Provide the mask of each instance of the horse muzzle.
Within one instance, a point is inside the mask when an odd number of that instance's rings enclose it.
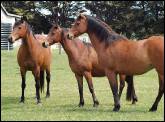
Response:
[[[49,46],[49,43],[47,42],[43,42],[42,45],[45,49],[46,48]]]
[[[8,40],[8,42],[12,44],[13,42],[11,37],[9,37]]]
[[[67,38],[73,40],[74,39],[74,35],[70,33],[68,33],[67,36]]]

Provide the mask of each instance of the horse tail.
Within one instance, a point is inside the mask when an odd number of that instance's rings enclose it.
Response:
[[[128,76],[127,74],[125,81],[126,81],[128,85],[127,88],[126,99],[127,101],[131,101],[132,100],[133,92],[133,87],[134,89],[133,82],[133,76]]]
[[[44,90],[44,71],[40,71],[40,88],[41,94]]]

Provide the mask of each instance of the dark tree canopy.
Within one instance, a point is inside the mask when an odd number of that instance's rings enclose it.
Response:
[[[91,13],[91,15],[95,16],[106,22],[106,23],[112,27],[112,29],[119,33],[121,33],[130,38],[142,39],[147,36],[155,34],[164,34],[164,1],[3,1],[2,3],[5,7],[9,13],[11,13],[21,15],[26,15],[29,21],[29,23],[33,26],[33,30],[37,33],[42,33],[40,32],[48,33],[52,23],[57,23],[63,27],[67,28],[70,27],[74,20],[74,17],[81,11],[85,9],[89,10]]]

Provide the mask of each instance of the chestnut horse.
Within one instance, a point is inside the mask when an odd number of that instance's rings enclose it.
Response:
[[[116,73],[131,75],[140,75],[154,68],[155,68],[158,74],[159,80],[159,90],[158,95],[155,101],[150,110],[151,111],[156,111],[157,109],[158,104],[164,92],[164,41],[164,37],[162,36],[153,36],[147,39],[135,42],[136,41],[131,41],[113,31],[112,30],[107,24],[100,20],[87,15],[80,14],[75,21],[70,30],[67,36],[68,38],[72,39],[84,33],[88,34],[92,44],[96,51],[98,55],[98,59],[100,64],[104,67],[107,78],[108,77],[109,81],[112,91],[114,99],[114,111],[119,111],[120,107],[120,101],[118,93],[118,86],[116,78]]]
[[[47,77],[46,75],[47,83],[47,88],[46,97],[49,97],[50,95],[49,87],[50,79],[50,69],[51,57],[51,53],[50,48],[45,49],[45,48],[42,47],[42,43],[37,40],[34,36],[30,28],[30,27],[26,21],[26,18],[22,16],[21,20],[15,22],[14,27],[13,25],[13,30],[10,36],[9,37],[9,41],[10,43],[14,43],[16,41],[21,38],[22,40],[22,44],[19,49],[17,56],[17,60],[20,67],[20,69],[22,80],[22,94],[20,102],[24,102],[24,90],[26,86],[25,81],[25,76],[27,71],[32,71],[33,74],[35,79],[36,85],[35,83],[36,91],[37,103],[40,103],[40,95],[39,90],[42,91],[44,87],[44,71],[46,71]]]
[[[46,47],[53,45],[55,43],[61,43],[61,44],[67,55],[69,60],[69,64],[71,69],[75,75],[76,79],[77,79],[79,91],[80,99],[79,106],[83,106],[84,105],[83,90],[83,76],[86,78],[90,92],[91,92],[93,100],[93,106],[97,106],[99,103],[95,95],[95,94],[92,81],[92,76],[95,77],[101,77],[105,76],[105,73],[103,69],[98,63],[98,59],[97,54],[94,49],[92,45],[89,43],[82,42],[82,41],[78,39],[74,39],[73,41],[68,39],[67,38],[66,36],[68,32],[68,30],[64,28],[60,28],[60,26],[56,25],[54,25],[50,30],[49,32],[45,43],[43,43],[43,46]],[[127,98],[131,99],[132,97],[133,101],[131,102],[135,103],[137,100],[137,98],[134,89],[133,81],[133,77],[131,76],[120,75],[120,90],[119,94],[121,95],[122,91],[124,87],[125,83],[124,81],[126,80],[128,84],[127,93]]]

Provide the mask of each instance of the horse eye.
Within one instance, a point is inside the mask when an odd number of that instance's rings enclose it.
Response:
[[[21,29],[21,27],[18,27],[18,29]]]
[[[52,36],[53,35],[56,33],[52,32]]]
[[[76,25],[79,25],[81,23],[76,23]]]

